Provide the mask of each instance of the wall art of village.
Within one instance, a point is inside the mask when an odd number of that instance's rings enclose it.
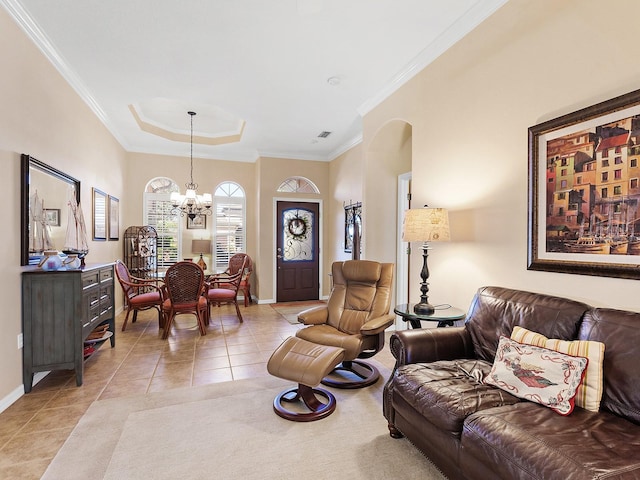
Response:
[[[546,247],[548,252],[619,255],[640,255],[640,166],[640,114],[611,123],[570,134],[547,142],[546,201]]]

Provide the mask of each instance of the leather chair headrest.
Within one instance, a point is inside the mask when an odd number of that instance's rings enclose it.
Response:
[[[344,262],[342,269],[344,277],[349,281],[369,283],[377,283],[381,276],[382,266],[379,262],[363,260],[349,260]]]

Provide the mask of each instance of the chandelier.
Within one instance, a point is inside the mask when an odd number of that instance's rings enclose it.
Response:
[[[179,214],[182,216],[187,216],[192,220],[201,215],[211,215],[212,196],[208,193],[201,195],[197,194],[198,184],[194,183],[193,178],[193,118],[197,112],[189,111],[188,113],[191,119],[191,132],[190,143],[191,147],[190,156],[190,182],[185,184],[186,188],[185,196],[177,192],[172,192],[170,199],[173,207],[172,214]]]

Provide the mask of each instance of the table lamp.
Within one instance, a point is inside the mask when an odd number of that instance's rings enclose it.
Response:
[[[193,239],[192,242],[192,253],[200,253],[200,257],[197,263],[203,270],[207,270],[207,265],[203,258],[203,253],[211,253],[212,244],[211,240],[197,240]]]
[[[427,264],[428,250],[431,248],[428,242],[449,241],[450,237],[448,211],[442,208],[429,208],[426,204],[424,208],[412,209],[406,210],[403,225],[402,240],[406,242],[423,242],[422,246],[423,254],[423,266],[420,275],[422,280],[420,302],[414,306],[414,312],[418,315],[429,315],[434,313],[435,309],[428,301],[428,284],[429,272]]]

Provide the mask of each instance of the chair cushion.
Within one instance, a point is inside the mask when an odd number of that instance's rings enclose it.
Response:
[[[295,337],[288,337],[272,354],[267,364],[267,370],[272,375],[312,387],[318,385],[325,376],[337,365],[343,360],[343,350],[339,348],[315,344]]]
[[[201,309],[207,309],[207,299],[203,296],[199,296],[197,302],[179,303],[174,303],[172,308],[176,311],[187,310],[192,310],[196,308]],[[172,302],[168,299],[163,302],[162,306],[163,310],[171,310],[172,306]]]
[[[224,301],[233,301],[236,295],[236,291],[228,289],[220,288],[212,288],[207,291],[207,297],[213,301],[217,300]]]
[[[493,363],[500,335],[509,336],[516,325],[536,331],[550,338],[565,340],[575,339],[584,313],[590,308],[587,304],[559,297],[497,287],[482,287],[478,291],[471,304],[465,325],[471,336],[476,357]]]
[[[327,323],[342,332],[353,334],[359,334],[361,326],[371,319],[388,314],[390,306],[390,290],[393,274],[393,264],[382,264],[378,262],[363,260],[352,260],[343,262],[333,262],[332,271],[334,285],[327,306],[329,311]]]
[[[301,338],[310,342],[318,344],[343,348],[345,351],[345,360],[353,360],[358,357],[362,350],[362,335],[356,334],[353,335],[341,332],[329,325],[323,324],[321,325],[314,325],[300,330],[296,333],[296,337]]]
[[[129,299],[131,306],[138,307],[145,305],[149,305],[160,304],[161,298],[159,292],[155,291],[153,292],[149,292],[134,296]]]
[[[598,413],[576,408],[570,416],[559,416],[549,409],[531,402],[521,402],[516,405],[480,412],[468,417],[465,423],[461,444],[465,455],[460,455],[462,472],[470,478],[478,478],[474,475],[478,462],[499,466],[500,478],[525,479],[624,479],[640,478],[640,429],[623,418],[604,411]]]
[[[439,361],[429,363],[410,364],[399,367],[394,379],[393,396],[401,396],[404,405],[409,405],[434,425],[441,429],[459,437],[463,428],[463,423],[468,416],[476,412],[503,405],[510,405],[520,402],[519,399],[495,387],[482,383],[482,378],[488,374],[491,369],[491,364],[481,360],[465,360]],[[394,399],[394,406],[398,403]]]
[[[581,325],[579,339],[602,342],[607,346],[603,365],[604,391],[601,402],[601,411],[607,410],[640,425],[640,370],[638,366],[638,345],[640,345],[640,312],[632,312],[613,309],[597,308],[587,312]]]
[[[524,343],[546,348],[567,354],[576,356],[587,357],[589,361],[582,381],[578,388],[575,400],[575,405],[595,412],[599,411],[603,390],[603,365],[605,345],[601,342],[581,340],[567,341],[555,339],[549,339],[541,334],[516,326],[511,335],[511,339],[520,343]]]
[[[351,282],[377,283],[380,278],[382,269],[382,265],[378,262],[361,260],[362,261],[346,261],[342,266],[343,275]]]

